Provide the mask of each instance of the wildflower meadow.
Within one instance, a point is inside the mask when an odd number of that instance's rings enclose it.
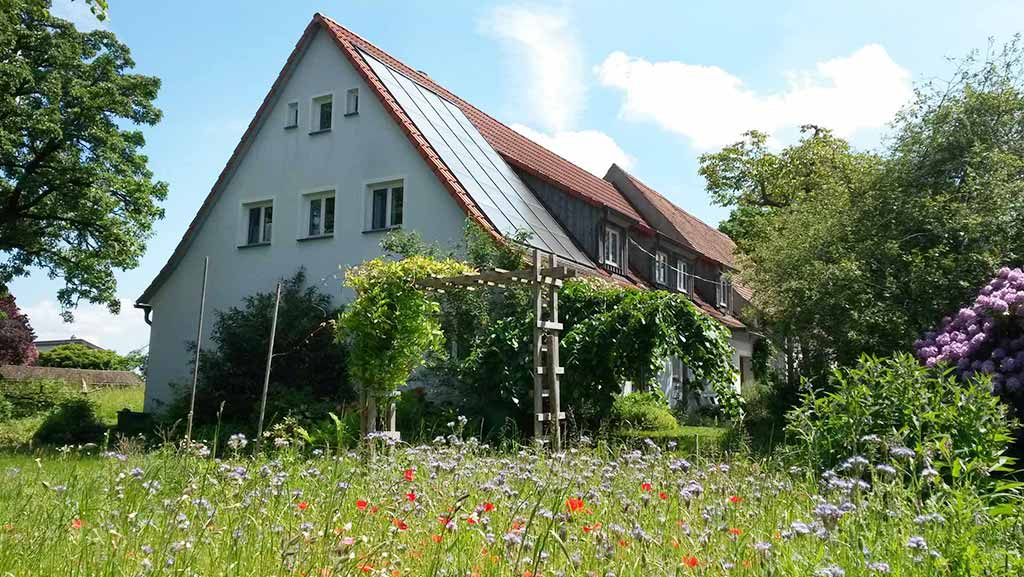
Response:
[[[826,473],[743,458],[719,460],[680,453],[648,443],[637,449],[581,446],[556,455],[527,448],[497,450],[452,434],[427,445],[383,447],[371,455],[304,449],[285,440],[265,455],[252,456],[245,436],[232,436],[225,455],[214,455],[203,444],[184,450],[171,446],[132,455],[95,448],[70,450],[39,457],[0,457],[0,575],[294,575],[309,576],[374,575],[508,576],[793,575],[1021,575],[1024,565],[1018,549],[1024,533],[1019,509],[992,507],[977,492],[948,483],[912,449],[876,443],[874,454],[853,457]]]

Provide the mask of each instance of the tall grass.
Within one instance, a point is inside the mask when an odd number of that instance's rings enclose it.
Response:
[[[911,459],[897,457],[873,464],[852,460],[844,471],[824,476],[770,462],[689,460],[650,446],[643,450],[575,449],[557,457],[528,450],[500,452],[452,438],[434,445],[383,450],[368,461],[354,454],[303,454],[292,441],[259,458],[232,453],[215,460],[202,449],[184,452],[166,448],[144,455],[87,456],[74,451],[39,459],[0,456],[0,575],[298,575],[322,577],[348,575],[514,576],[859,575],[1018,575],[1024,573],[1020,545],[1024,540],[1021,511],[990,515],[982,498],[965,489],[951,488]]]

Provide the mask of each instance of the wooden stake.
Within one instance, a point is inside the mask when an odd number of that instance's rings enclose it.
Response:
[[[271,370],[278,313],[282,287],[280,281],[277,286],[275,302],[273,313],[269,343],[262,393],[256,441],[256,451],[259,452],[262,439],[266,404]]]
[[[190,444],[193,426],[196,393],[200,360],[201,342],[204,318],[205,306],[205,300],[207,288],[209,258],[207,255],[204,259],[203,281],[202,284],[200,310],[197,330],[196,349],[194,363],[193,379],[190,398],[190,407],[187,420],[186,440],[186,444]]]

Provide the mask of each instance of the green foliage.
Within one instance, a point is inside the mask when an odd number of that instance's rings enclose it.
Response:
[[[76,396],[64,400],[57,406],[56,410],[48,415],[35,434],[35,440],[40,443],[59,446],[63,445],[96,442],[102,437],[104,427],[97,417],[95,404],[84,396]]]
[[[268,392],[268,419],[293,413],[309,419],[325,419],[329,410],[354,397],[345,378],[346,350],[333,340],[332,319],[342,310],[333,306],[330,296],[306,284],[305,270],[300,269],[291,277],[283,281],[275,340],[275,351]],[[224,403],[223,419],[232,422],[249,422],[255,418],[262,389],[275,297],[275,292],[260,292],[245,298],[241,306],[217,312],[209,344],[205,345],[201,356],[195,418],[198,423],[216,422],[218,408]],[[183,395],[169,413],[175,417],[185,416],[188,410],[187,390],[182,390]]]
[[[35,334],[26,315],[22,313],[16,304],[14,296],[4,289],[0,282],[0,364],[10,364],[14,365],[33,364],[39,355],[34,343]]]
[[[654,392],[637,392],[615,397],[611,411],[612,425],[619,430],[652,431],[675,431],[680,427],[666,401],[660,393]]]
[[[0,392],[0,422],[6,421],[12,417],[13,411],[13,406],[11,402]]]
[[[752,132],[745,141],[701,158],[701,171],[716,202],[734,210],[722,228],[733,236],[743,253],[743,281],[753,289],[756,304],[779,343],[788,340],[799,350],[800,372],[822,385],[832,365],[853,366],[861,353],[883,355],[908,348],[913,339],[949,311],[959,309],[1001,265],[1015,266],[1024,260],[1024,147],[1024,71],[1021,46],[1017,40],[980,60],[973,54],[962,62],[957,76],[947,83],[919,85],[916,99],[895,119],[888,147],[877,154],[857,152],[825,130],[808,128],[799,142],[776,153],[768,150],[764,136]]]
[[[25,275],[35,266],[66,281],[57,296],[63,306],[72,307],[82,298],[119,310],[114,269],[135,269],[151,235],[153,222],[164,215],[157,203],[167,196],[167,184],[154,180],[142,150],[144,135],[129,125],[156,125],[162,114],[154,105],[160,83],[158,78],[131,73],[134,63],[127,48],[108,30],[78,32],[71,23],[50,16],[48,0],[8,0],[0,12],[0,207],[0,253],[6,256],[0,263],[0,284]]]
[[[975,378],[965,381],[958,380],[951,369],[943,370],[924,368],[910,355],[903,354],[883,360],[864,356],[856,367],[835,370],[828,392],[823,394],[808,390],[797,408],[788,415],[790,439],[803,457],[820,468],[831,467],[853,455],[873,456],[886,447],[903,446],[930,460],[934,467],[947,469],[951,475],[978,478],[987,476],[991,470],[1004,462],[1002,455],[1009,443],[1011,426],[1004,407],[993,394],[987,378]]]
[[[350,345],[349,373],[354,383],[371,397],[382,399],[406,383],[413,370],[423,365],[425,354],[443,354],[444,339],[439,320],[440,305],[416,285],[416,281],[434,276],[448,276],[470,272],[470,267],[452,259],[440,260],[423,256],[412,256],[400,260],[374,259],[346,271],[345,285],[355,291],[356,297],[338,318],[337,339]]]
[[[119,355],[114,351],[99,349],[94,349],[81,344],[73,343],[58,346],[40,354],[37,362],[38,366],[65,368],[89,369],[94,370],[114,370],[119,371],[132,369],[132,362]]]
[[[563,389],[563,403],[578,411],[577,418],[593,423],[607,416],[623,382],[631,381],[637,390],[652,389],[665,357],[676,356],[695,373],[694,383],[709,382],[718,397],[719,409],[730,418],[742,417],[742,399],[735,391],[727,329],[700,311],[683,295],[670,292],[623,288],[591,280],[569,281],[564,285],[560,302],[566,325],[563,341],[566,372]]]
[[[48,411],[65,399],[67,395],[68,387],[62,381],[49,381],[44,380],[19,382],[11,381],[0,381],[0,394],[11,404],[11,418],[17,418],[29,417]]]

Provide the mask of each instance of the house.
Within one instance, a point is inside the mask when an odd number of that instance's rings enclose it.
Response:
[[[86,340],[73,336],[67,339],[40,340],[36,340],[35,343],[36,348],[39,353],[47,352],[59,346],[75,344],[80,345],[93,350],[104,350],[103,348]]]
[[[270,291],[277,280],[304,266],[310,279],[322,279],[321,288],[342,302],[352,296],[342,289],[338,270],[380,255],[379,242],[387,231],[400,227],[417,231],[427,241],[451,245],[460,241],[466,217],[496,238],[505,238],[521,231],[529,232],[529,244],[582,271],[631,285],[678,287],[659,280],[649,257],[664,246],[693,264],[695,272],[731,295],[716,299],[702,279],[689,294],[700,307],[732,329],[739,368],[749,356],[749,333],[736,316],[735,289],[714,280],[732,268],[731,241],[702,224],[681,232],[669,225],[686,214],[645,186],[657,203],[643,202],[642,183],[614,167],[606,179],[593,175],[518,133],[324,15],[315,14],[170,259],[136,302],[151,328],[145,411],[158,411],[176,395],[172,385],[189,383],[191,358],[186,344],[195,339],[205,256],[210,260],[206,308],[222,311],[256,291]]]

